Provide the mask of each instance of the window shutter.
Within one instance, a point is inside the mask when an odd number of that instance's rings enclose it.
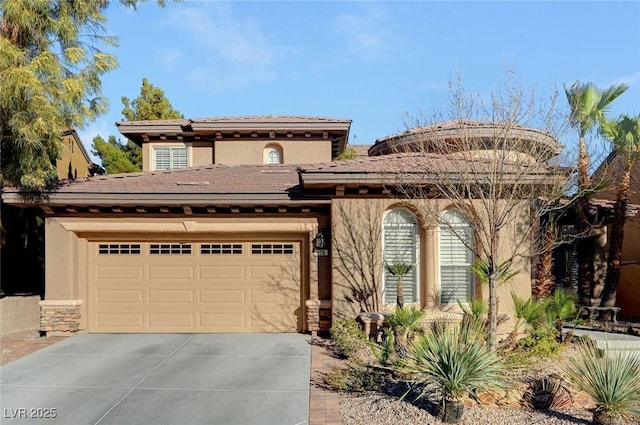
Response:
[[[170,160],[170,148],[154,148],[154,170],[165,170],[170,168],[171,161]]]
[[[473,294],[473,273],[471,269],[473,262],[473,252],[467,247],[472,243],[473,237],[470,226],[457,212],[447,211],[443,219],[451,225],[444,224],[440,226],[440,295],[441,303],[452,304],[459,300],[464,302]],[[460,238],[464,239],[464,243]]]
[[[187,163],[187,151],[186,147],[172,147],[171,150],[171,168],[187,168],[188,164]]]
[[[385,263],[390,264],[397,262],[407,263],[413,265],[412,270],[402,277],[403,290],[405,303],[412,303],[417,302],[418,298],[417,288],[417,260],[416,256],[417,240],[417,223],[414,216],[408,211],[401,209],[397,209],[389,212],[385,218],[384,223],[384,240],[383,257]],[[395,304],[397,300],[397,284],[398,278],[384,268],[384,303],[389,304]]]

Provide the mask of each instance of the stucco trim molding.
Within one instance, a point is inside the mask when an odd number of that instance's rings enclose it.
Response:
[[[229,222],[207,223],[188,220],[180,222],[156,222],[152,221],[142,222],[129,222],[97,221],[61,221],[60,224],[65,230],[77,233],[102,232],[131,232],[154,233],[198,233],[204,232],[227,233],[250,232],[264,232],[266,228],[270,232],[279,233],[308,233],[317,230],[317,222],[295,222],[289,223],[267,222],[249,223]]]

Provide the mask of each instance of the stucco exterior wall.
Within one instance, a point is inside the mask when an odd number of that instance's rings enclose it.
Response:
[[[68,179],[70,171],[73,178],[78,177],[78,178],[87,177],[89,174],[88,167],[89,163],[84,155],[73,134],[69,134],[62,137],[62,148],[60,153],[60,157],[56,164],[58,179]]]
[[[219,164],[264,164],[264,149],[271,146],[279,146],[282,151],[282,163],[287,164],[295,164],[318,163],[332,160],[331,144],[331,140],[279,140],[275,139],[270,141],[260,140],[221,140],[215,142],[215,162]]]
[[[355,317],[363,308],[362,303],[355,302],[352,289],[355,282],[362,280],[355,269],[354,279],[345,279],[337,268],[340,264],[338,257],[339,249],[335,246],[360,237],[368,232],[366,223],[374,223],[374,227],[381,227],[385,212],[395,207],[403,207],[414,210],[420,225],[418,288],[419,294],[419,306],[426,310],[429,317],[460,315],[459,306],[453,304],[439,305],[439,233],[435,220],[429,219],[429,215],[449,207],[448,202],[435,200],[401,202],[391,199],[337,199],[332,200],[332,245],[333,267],[332,271],[333,289],[332,299],[334,320],[346,317]],[[499,313],[508,314],[508,319],[499,331],[504,334],[512,331],[515,318],[511,293],[515,292],[520,298],[528,298],[531,294],[531,278],[530,262],[526,257],[530,249],[530,243],[517,249],[526,256],[516,260],[514,267],[520,273],[509,282],[498,288]],[[382,245],[380,241],[373,249],[373,255],[377,258],[377,262],[369,262],[379,269],[376,281],[378,286],[375,295],[378,299],[376,304],[379,310],[386,311],[392,310],[395,305],[386,305],[382,303]],[[501,234],[503,258],[514,252],[512,233],[517,231],[518,221],[514,220]],[[476,294],[488,300],[488,288],[483,288],[476,284]],[[527,212],[526,207],[524,203],[521,212]],[[381,231],[376,237],[380,240]],[[428,207],[424,202],[431,203]],[[525,213],[520,216],[524,219]]]

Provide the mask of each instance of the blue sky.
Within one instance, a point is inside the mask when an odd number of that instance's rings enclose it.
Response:
[[[590,81],[602,88],[625,81],[631,88],[614,103],[610,116],[640,114],[640,2],[562,2],[540,1],[523,2],[397,1],[296,1],[226,2],[185,0],[180,3],[168,2],[164,9],[152,2],[141,4],[136,12],[114,2],[108,11],[107,33],[119,37],[118,49],[104,49],[117,55],[121,67],[103,77],[103,93],[111,103],[110,112],[78,132],[89,149],[94,136],[119,135],[114,123],[123,119],[121,97],[137,97],[144,77],[163,90],[170,101],[187,118],[222,116],[291,114],[353,119],[350,144],[371,144],[378,138],[405,130],[405,117],[431,113],[447,106],[449,80],[459,74],[467,92],[492,93],[504,80],[506,67],[511,68],[526,87],[537,87],[537,93],[544,97],[554,85],[560,88],[575,81]]]

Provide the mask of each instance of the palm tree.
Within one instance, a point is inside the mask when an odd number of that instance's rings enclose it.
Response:
[[[623,114],[618,120],[605,120],[601,125],[601,133],[612,142],[614,150],[622,160],[622,174],[619,182],[614,209],[614,219],[611,226],[611,232],[609,238],[609,251],[604,289],[602,295],[601,306],[615,306],[617,286],[619,281],[622,257],[622,253],[628,196],[632,172],[637,162],[640,158],[640,115],[633,118]]]
[[[397,307],[402,309],[404,305],[404,297],[402,280],[404,276],[411,272],[413,268],[413,264],[404,263],[400,261],[395,261],[391,263],[385,263],[384,267],[386,271],[397,278],[396,286],[397,288]]]
[[[613,85],[607,89],[601,90],[591,83],[581,83],[577,81],[569,87],[564,87],[570,109],[569,123],[578,131],[579,138],[578,165],[578,192],[576,228],[580,234],[587,234],[592,221],[589,212],[589,196],[594,190],[592,181],[589,176],[590,159],[586,143],[586,136],[600,123],[604,120],[610,104],[629,88],[626,84]],[[589,306],[593,279],[592,261],[589,242],[583,239],[578,242],[577,251],[579,267],[578,271],[579,291],[582,303]]]

